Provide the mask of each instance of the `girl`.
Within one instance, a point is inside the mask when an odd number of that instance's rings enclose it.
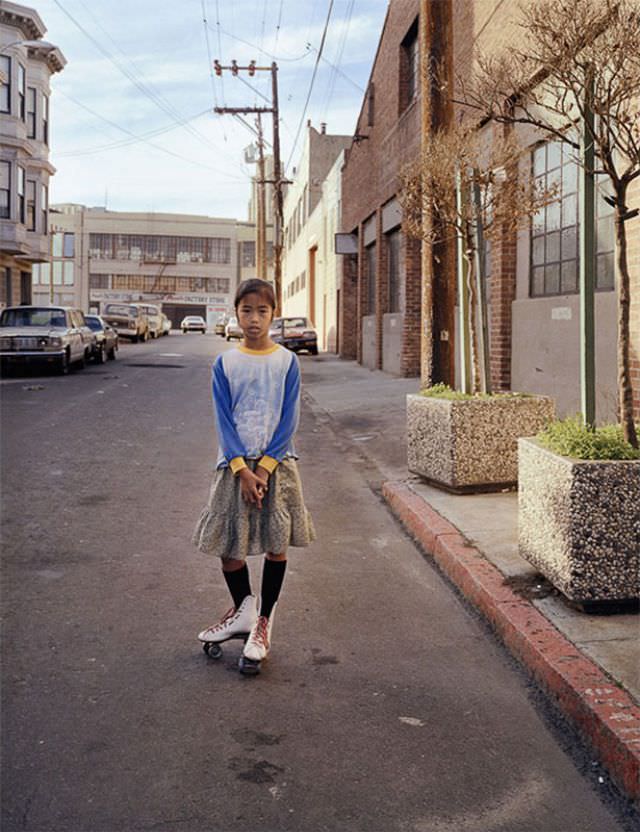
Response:
[[[251,279],[240,283],[234,302],[238,321],[244,335],[243,345],[219,355],[213,364],[213,390],[219,451],[217,465],[208,502],[195,529],[193,540],[199,550],[221,557],[223,575],[233,599],[233,606],[220,622],[199,633],[201,642],[219,643],[244,633],[249,633],[240,663],[240,670],[257,672],[258,664],[269,653],[274,614],[286,570],[288,545],[306,547],[315,537],[311,518],[304,504],[293,441],[298,424],[300,400],[300,369],[296,355],[270,340],[269,329],[277,305],[272,285],[262,279]],[[251,589],[246,556],[265,553],[259,608]]]

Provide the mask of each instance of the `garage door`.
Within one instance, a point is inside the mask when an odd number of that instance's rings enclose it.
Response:
[[[162,310],[172,322],[172,327],[176,329],[180,327],[180,324],[183,318],[190,315],[195,315],[202,316],[206,321],[206,305],[171,304],[167,303],[162,303]]]

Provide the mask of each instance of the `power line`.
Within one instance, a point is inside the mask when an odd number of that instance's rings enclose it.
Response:
[[[311,96],[320,60],[326,39],[327,32],[334,3],[334,0],[330,0],[329,6],[321,40],[310,83],[305,103],[296,134],[289,158],[284,171],[288,168],[294,155],[296,148]]]
[[[346,21],[336,54],[335,65],[332,69],[327,88],[327,92],[324,104],[322,110],[322,121],[326,120],[327,111],[333,95],[345,48],[355,4],[355,0],[349,0],[349,4],[347,8],[347,14]]]
[[[205,0],[201,0],[202,13],[203,17],[203,25],[205,37],[208,59],[208,66],[214,103],[214,106],[218,106],[217,96],[215,84],[215,77],[213,69],[213,61],[209,34],[209,30],[206,13],[206,7]]]

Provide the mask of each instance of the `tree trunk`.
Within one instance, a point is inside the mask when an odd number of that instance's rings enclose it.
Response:
[[[464,255],[467,265],[468,306],[469,344],[470,352],[471,374],[472,393],[476,394],[481,392],[481,376],[478,345],[477,318],[477,311],[478,301],[476,287],[475,260],[475,250],[471,241],[471,232],[467,223],[465,226]]]
[[[626,212],[626,186],[617,188],[615,212],[616,249],[618,286],[618,334],[617,345],[618,391],[620,418],[625,440],[635,448],[639,447],[635,428],[633,410],[633,396],[630,372],[630,279],[627,260],[627,252],[626,233],[624,217]]]

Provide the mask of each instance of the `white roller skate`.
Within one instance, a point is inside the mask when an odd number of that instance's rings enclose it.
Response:
[[[239,607],[230,609],[223,617],[220,622],[211,626],[199,633],[198,638],[203,644],[204,651],[212,658],[220,658],[222,654],[221,644],[231,639],[242,639],[246,642],[255,625],[257,618],[257,612],[256,595],[247,595]]]
[[[254,675],[260,672],[261,663],[268,655],[271,645],[271,635],[274,617],[277,605],[275,604],[269,617],[263,616],[258,616],[246,642],[243,651],[239,664],[239,669],[243,674]]]

